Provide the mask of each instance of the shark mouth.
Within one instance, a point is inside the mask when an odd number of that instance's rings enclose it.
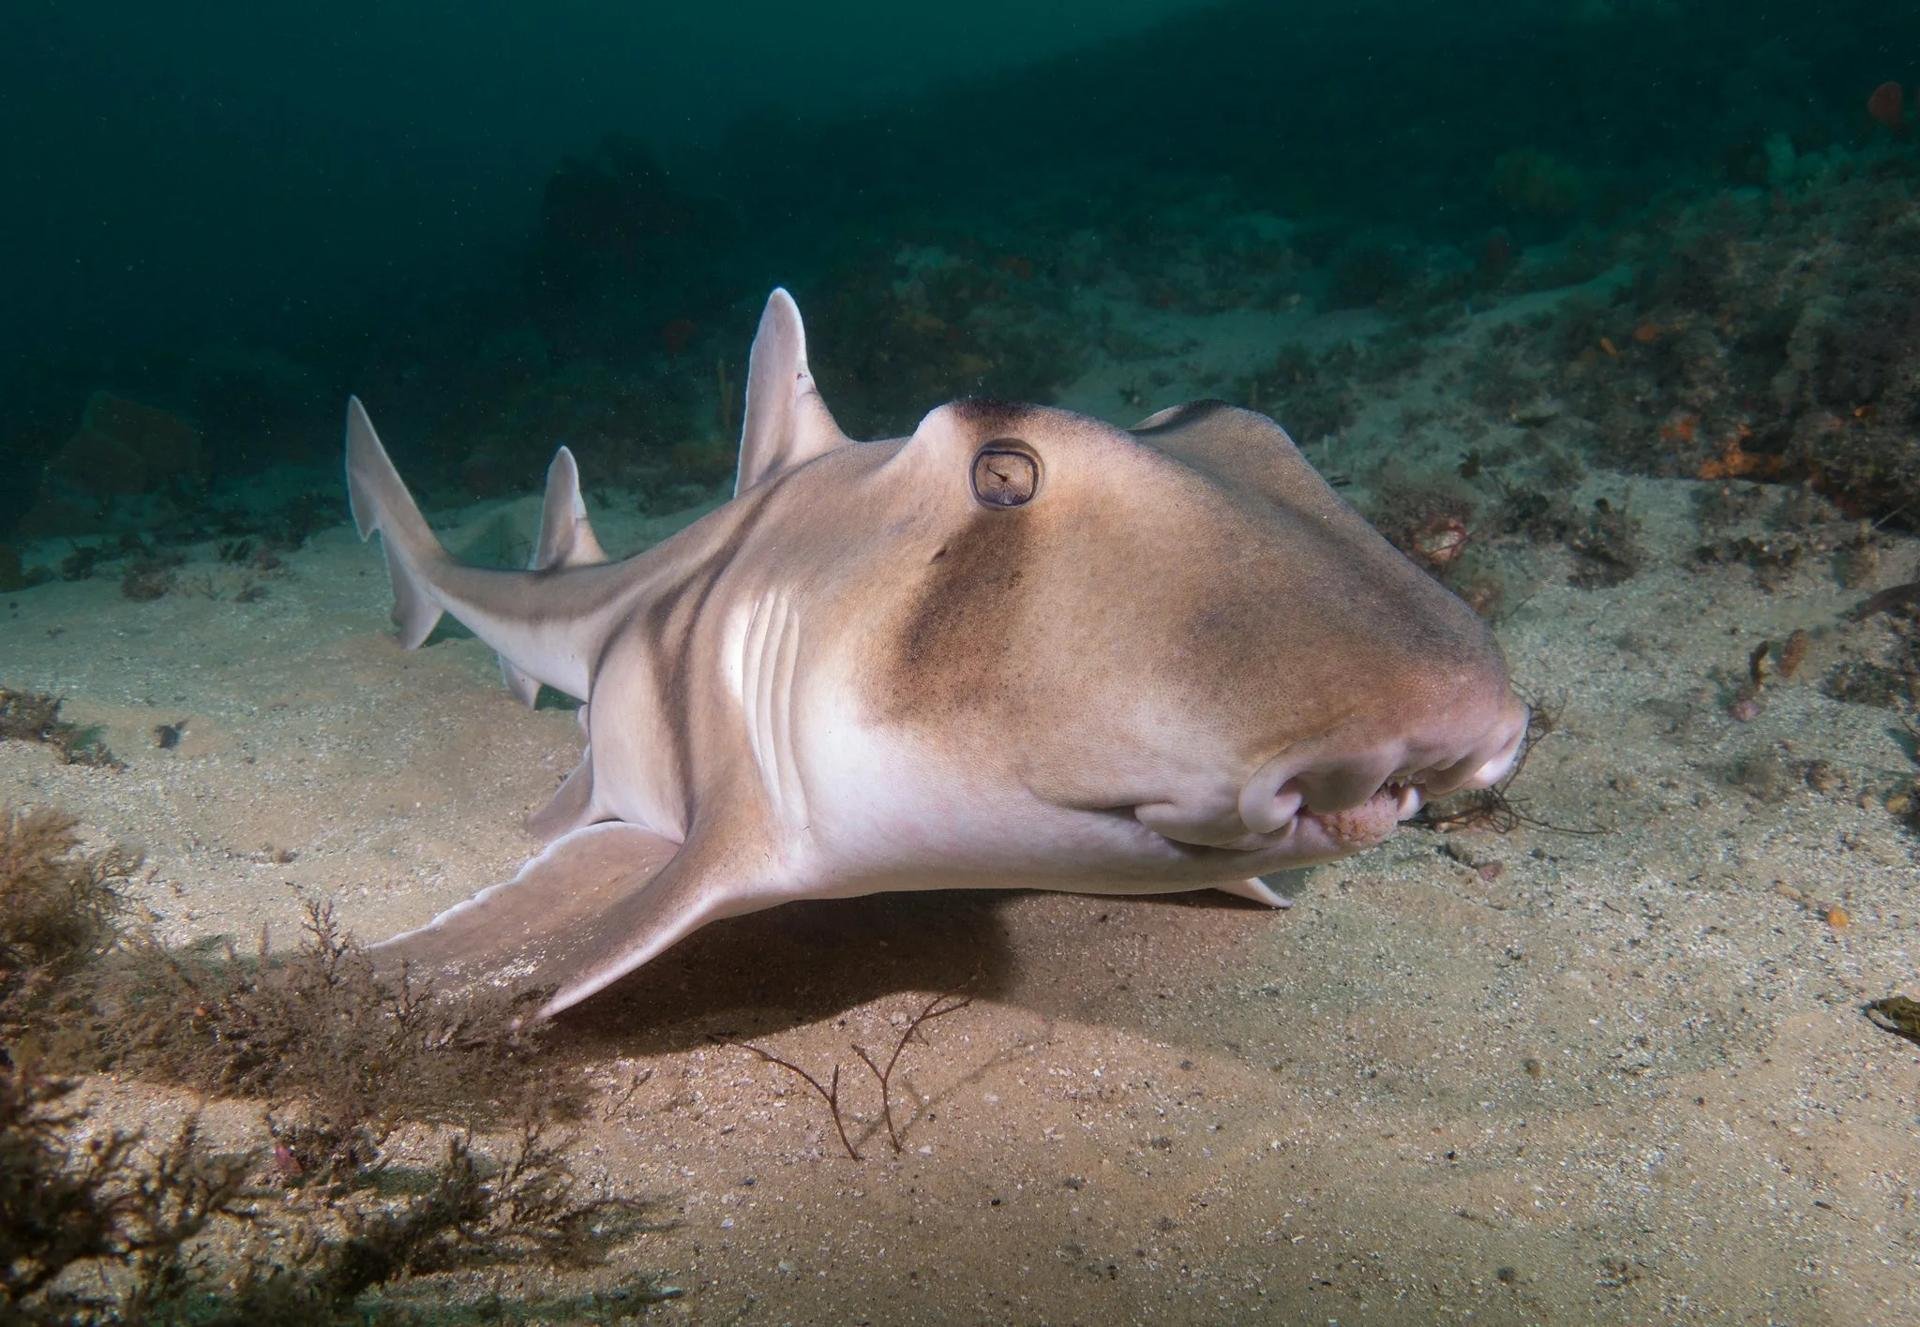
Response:
[[[1390,782],[1385,784],[1360,806],[1337,811],[1317,812],[1303,808],[1288,820],[1286,828],[1260,837],[1272,845],[1276,839],[1282,844],[1304,825],[1318,831],[1317,836],[1329,846],[1359,849],[1386,839],[1398,824],[1414,816],[1424,803],[1424,793],[1417,784]]]
[[[1391,835],[1398,824],[1416,814],[1425,801],[1421,788],[1411,783],[1387,782],[1360,805],[1318,812],[1296,802],[1274,828],[1255,831],[1243,830],[1231,837],[1209,833],[1206,828],[1168,824],[1144,814],[1138,817],[1158,834],[1178,844],[1232,853],[1286,852],[1289,856],[1320,858],[1344,855],[1377,844]]]
[[[1332,858],[1379,843],[1391,835],[1397,825],[1415,815],[1428,799],[1457,791],[1492,787],[1511,772],[1519,759],[1529,715],[1520,706],[1462,754],[1413,769],[1360,760],[1301,769],[1297,758],[1279,757],[1263,766],[1242,788],[1234,811],[1195,817],[1170,802],[1136,807],[1132,813],[1146,828],[1178,844],[1240,852],[1280,851],[1301,857]]]

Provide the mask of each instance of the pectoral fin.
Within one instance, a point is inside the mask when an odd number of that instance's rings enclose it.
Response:
[[[546,1018],[589,996],[639,966],[709,920],[763,906],[724,879],[702,871],[697,858],[672,841],[625,822],[607,822],[572,831],[527,862],[515,876],[446,911],[421,928],[395,936],[374,948],[382,955],[522,986],[555,988],[537,1015]]]
[[[1216,887],[1222,892],[1277,908],[1290,908],[1293,904],[1292,900],[1274,890],[1258,877],[1254,877]]]
[[[550,801],[541,809],[528,817],[527,826],[529,831],[541,839],[551,841],[586,825],[595,818],[594,793],[594,779],[590,746],[583,754],[579,763],[563,782]]]

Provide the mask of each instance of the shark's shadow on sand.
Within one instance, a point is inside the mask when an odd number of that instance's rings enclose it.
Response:
[[[855,900],[804,901],[705,928],[593,1000],[563,1014],[550,1034],[556,1042],[585,1057],[644,1056],[695,1048],[717,1035],[763,1038],[826,1021],[852,1009],[898,995],[903,1006],[944,991],[988,1001],[1013,998],[1042,1018],[1069,1012],[1049,1007],[1044,985],[1024,978],[1021,964],[1042,962],[1038,954],[1024,958],[1005,916],[1020,892],[956,890],[875,895]],[[1192,909],[1270,919],[1266,906],[1203,891],[1190,894],[1081,899],[1087,909],[1087,962],[1097,965],[1103,936],[1096,923],[1110,904],[1135,909]],[[1124,1012],[1115,1008],[1112,1021],[1125,1022]],[[1072,1011],[1084,1017],[1084,1001]]]

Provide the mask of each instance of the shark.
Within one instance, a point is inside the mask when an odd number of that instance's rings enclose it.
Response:
[[[542,990],[547,1018],[599,992],[702,926],[795,900],[853,898],[883,891],[1012,887],[1129,895],[1215,888],[1278,907],[1288,902],[1261,878],[1377,846],[1430,797],[1496,784],[1516,766],[1530,717],[1489,627],[1467,605],[1399,553],[1316,472],[1273,419],[1214,400],[1173,406],[1125,429],[1064,409],[969,397],[938,406],[907,437],[853,442],[836,424],[809,369],[804,322],[788,292],[773,291],[752,343],[733,497],[637,556],[610,559],[589,524],[574,455],[562,446],[549,467],[537,544],[525,570],[463,565],[434,536],[356,397],[347,405],[346,475],[360,537],[382,536],[400,645],[413,650],[450,614],[498,654],[508,690],[530,705],[543,685],[581,702],[582,758],[527,827],[546,844],[511,878],[374,947],[389,958]]]

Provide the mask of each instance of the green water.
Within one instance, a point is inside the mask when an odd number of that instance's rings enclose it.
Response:
[[[447,498],[521,483],[556,440],[599,442],[643,470],[714,449],[756,307],[775,282],[791,286],[844,369],[835,396],[856,432],[904,428],[937,401],[966,392],[1049,398],[1101,337],[1072,306],[1077,292],[1120,274],[1152,305],[1230,312],[1296,296],[1320,306],[1402,307],[1407,285],[1434,271],[1508,262],[1573,237],[1591,249],[1659,203],[1790,184],[1796,161],[1905,143],[1865,113],[1877,84],[1914,77],[1920,15],[1879,4],[1475,3],[1035,4],[650,7],[574,1],[552,5],[200,5],[188,16],[151,6],[23,4],[10,11],[0,62],[8,204],[0,210],[1,529],[38,537],[78,525],[166,526],[266,466],[331,464],[341,399],[358,389],[437,471],[426,482]],[[190,462],[153,464],[134,505],[45,471],[102,390],[170,412],[200,435]],[[931,298],[950,327],[922,346],[887,325],[885,306],[924,248],[958,256]],[[948,311],[980,306],[988,291],[1029,334],[977,346]],[[1284,240],[1249,239],[1248,216],[1283,228]]]

